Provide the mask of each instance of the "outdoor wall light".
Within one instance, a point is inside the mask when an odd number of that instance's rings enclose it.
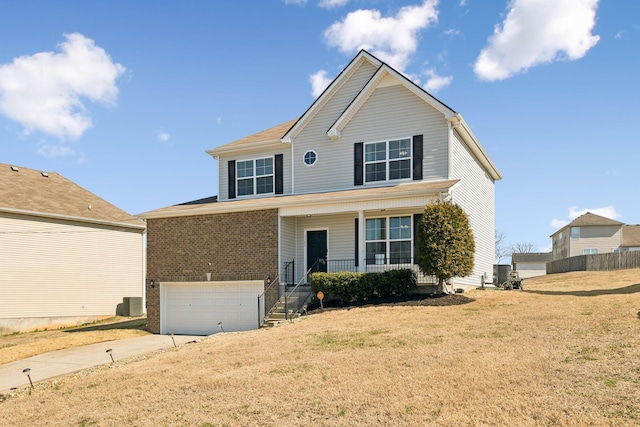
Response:
[[[218,322],[217,325],[222,331],[223,332],[225,332],[222,325],[222,322]]]
[[[151,278],[150,283],[151,288],[155,288],[155,281],[156,280],[152,279]]]
[[[106,352],[111,357],[112,363],[115,363],[112,353],[112,349],[107,349]]]
[[[268,276],[266,280],[266,284],[269,285],[272,283],[272,280],[270,276]]]
[[[33,383],[30,377],[30,368],[24,368],[22,372],[28,377],[31,388],[33,388]]]

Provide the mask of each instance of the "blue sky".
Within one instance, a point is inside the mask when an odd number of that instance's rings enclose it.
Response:
[[[638,195],[640,147],[634,126],[640,115],[640,86],[638,79],[640,44],[640,3],[635,0],[448,0],[436,1],[296,0],[170,1],[166,0],[22,1],[0,0],[0,162],[59,173],[132,214],[217,194],[217,162],[204,151],[301,116],[315,96],[363,47],[409,77],[463,116],[505,178],[496,184],[497,227],[509,244],[533,244],[540,250],[549,249],[551,233],[586,210],[631,224],[640,223],[640,204]]]

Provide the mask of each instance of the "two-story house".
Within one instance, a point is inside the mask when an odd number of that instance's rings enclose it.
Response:
[[[238,312],[236,308],[217,317],[208,309],[202,310],[206,325],[200,327],[171,325],[199,322],[194,303],[179,310],[171,299],[187,301],[195,295],[206,295],[192,281],[204,279],[207,272],[213,281],[224,282],[226,291],[213,289],[209,293],[248,305],[254,281],[304,282],[309,271],[375,271],[403,267],[416,269],[416,224],[429,201],[446,197],[461,206],[469,216],[476,243],[475,264],[472,276],[454,279],[456,285],[481,286],[483,274],[490,283],[494,261],[495,200],[494,185],[501,175],[461,115],[428,93],[388,65],[365,51],[360,52],[300,117],[269,129],[207,151],[218,161],[219,181],[218,197],[155,210],[141,215],[148,222],[148,305],[149,326],[153,332],[213,332],[212,326]],[[246,297],[234,294],[232,283],[241,281],[247,292]],[[247,322],[258,325],[260,320],[254,317]],[[237,322],[237,329],[246,328]]]
[[[616,252],[620,252],[640,250],[640,226],[627,224],[588,212],[574,220],[551,235],[552,241],[552,252],[554,260],[581,255],[589,255]]]

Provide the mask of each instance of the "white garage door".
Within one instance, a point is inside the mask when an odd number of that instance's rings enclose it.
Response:
[[[258,329],[258,296],[262,293],[264,285],[262,281],[239,281],[235,282],[161,282],[161,334],[167,334],[208,335],[222,331],[218,325],[220,321],[225,332],[241,331],[254,329]]]

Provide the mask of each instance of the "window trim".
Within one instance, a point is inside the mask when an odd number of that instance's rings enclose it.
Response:
[[[364,230],[365,258],[365,265],[391,265],[412,264],[414,256],[414,227],[412,214],[397,214],[399,215],[382,216],[378,217],[365,218]],[[408,238],[391,238],[391,223],[393,218],[405,218],[409,229]],[[368,239],[367,232],[367,222],[373,220],[384,220],[384,239]],[[367,245],[372,244],[385,243],[384,262],[379,264],[375,258],[367,258]],[[392,256],[391,251],[391,245],[396,242],[408,242],[410,254],[406,260],[401,256]],[[396,259],[400,262],[393,263],[391,262]]]
[[[363,180],[366,184],[383,182],[408,180],[412,180],[412,174],[414,161],[413,156],[413,138],[409,136],[408,137],[392,138],[377,141],[365,142],[363,145]],[[367,167],[368,165],[385,163],[385,180],[369,180],[367,176]],[[385,159],[369,161],[367,159],[367,147],[377,144],[382,144],[383,142],[385,146]],[[407,169],[408,176],[399,178],[390,178],[390,166],[394,163],[399,163],[404,161],[408,161],[409,165]],[[390,142],[406,141],[407,147],[407,153],[405,156],[392,159],[390,157]]]
[[[570,232],[570,238],[575,240],[580,239],[580,234],[581,232],[580,227],[571,227]],[[574,231],[575,229],[576,233],[574,235]]]
[[[317,163],[318,159],[318,155],[316,151],[314,150],[307,150],[303,155],[303,162],[307,168],[315,165]],[[307,163],[307,156],[308,154],[312,154],[314,155],[313,162],[311,163]]]
[[[275,194],[275,156],[265,156],[267,157],[249,158],[235,161],[235,181],[234,183],[237,197],[247,197],[269,195]],[[259,175],[257,173],[257,162],[261,160],[271,160],[271,173]],[[267,178],[271,178],[271,192],[258,192],[258,178]],[[240,181],[243,181],[252,179],[252,192],[248,194],[241,194],[239,185]],[[240,177],[238,171],[239,166],[247,162],[251,162],[251,176],[246,176]]]

